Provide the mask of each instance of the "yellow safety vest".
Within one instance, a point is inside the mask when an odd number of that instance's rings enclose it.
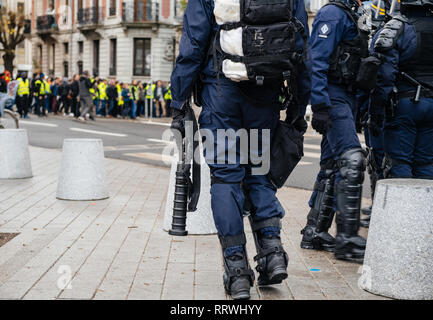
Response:
[[[92,98],[94,100],[96,99],[95,90],[93,86],[94,80],[95,79],[91,78],[90,81],[92,85],[92,86],[89,90],[90,94],[91,92]]]
[[[103,82],[101,82],[98,87],[99,91],[99,98],[102,100],[106,100],[107,98],[106,91],[106,87],[107,87],[105,83]]]
[[[152,92],[150,96],[148,93],[149,85],[147,85],[145,89],[146,93],[146,98],[149,99],[153,99],[154,97],[154,92],[156,85],[157,84],[152,84]]]
[[[19,85],[17,91],[18,96],[20,96],[29,95],[30,93],[29,79],[26,79],[25,81],[20,78],[17,80],[19,81]]]
[[[131,85],[130,90],[132,100],[137,100],[139,99],[139,95],[138,88],[137,86]],[[134,95],[132,89],[135,88],[135,93]]]
[[[118,97],[119,97],[118,104],[120,106],[124,104],[123,97],[122,98],[121,93],[122,89],[120,85],[117,85]]]
[[[50,84],[46,81],[42,82],[44,83],[45,89],[45,93],[47,94],[51,94]]]
[[[45,86],[43,81],[39,79],[35,81],[35,86],[40,86],[39,88],[39,92],[37,92],[38,97],[40,95],[44,95],[46,94],[45,90]]]
[[[169,86],[168,90],[164,96],[164,99],[167,100],[172,100],[171,92],[171,88]]]

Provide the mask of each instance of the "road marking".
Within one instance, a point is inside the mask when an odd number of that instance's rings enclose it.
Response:
[[[94,134],[111,136],[120,137],[128,137],[128,135],[126,134],[113,133],[109,132],[99,131],[85,129],[79,128],[70,128],[71,131],[74,131],[88,133]]]
[[[320,159],[320,153],[306,152],[304,152],[304,156],[309,158]]]
[[[304,143],[304,148],[317,150],[321,150],[321,149],[320,145],[317,145]]]
[[[104,149],[106,151],[120,151],[135,150],[139,150],[148,149],[150,148],[146,145],[122,145],[118,146],[105,146]]]
[[[138,158],[151,160],[158,161],[162,161],[167,163],[171,163],[174,157],[161,154],[150,153],[146,152],[142,152],[140,153],[125,153],[124,155],[126,156]]]
[[[143,124],[157,125],[170,127],[171,125],[171,123],[154,122],[152,122],[154,121],[138,121]]]
[[[301,161],[297,164],[300,165],[309,165],[314,164],[312,162],[302,161]]]
[[[31,125],[39,126],[52,127],[58,127],[58,125],[56,124],[52,124],[48,123],[38,122],[30,121],[20,120],[19,122],[20,124]]]
[[[160,139],[156,139],[149,138],[146,140],[150,142],[161,143],[168,144],[172,144],[175,142],[173,141],[168,141]]]

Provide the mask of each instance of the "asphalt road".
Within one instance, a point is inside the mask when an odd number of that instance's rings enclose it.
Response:
[[[61,149],[64,138],[99,138],[103,140],[106,157],[160,166],[169,166],[162,161],[162,152],[168,143],[162,140],[163,132],[169,128],[168,122],[152,122],[145,120],[134,121],[114,119],[104,119],[98,118],[94,121],[82,123],[72,119],[54,116],[43,118],[33,117],[29,120],[21,121],[21,127],[28,130],[29,141],[30,145],[44,148]],[[289,178],[286,184],[288,186],[311,190],[313,186],[319,167],[321,135],[309,130],[305,138],[304,151],[305,156]],[[367,173],[364,189],[364,196],[369,198],[369,183]]]

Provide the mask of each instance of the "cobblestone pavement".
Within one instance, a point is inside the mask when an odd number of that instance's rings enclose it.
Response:
[[[169,173],[167,169],[118,160],[105,160],[111,198],[95,202],[82,202],[60,201],[55,198],[61,155],[59,151],[30,147],[34,177],[26,180],[0,181],[0,233],[20,233],[0,248],[0,298],[5,299],[227,299],[222,286],[222,263],[217,236],[192,236],[185,238],[172,237],[162,230],[163,217]],[[300,230],[304,226],[308,209],[306,205],[310,192],[304,190],[285,188],[280,191],[279,197],[286,210],[286,216],[283,221],[283,242],[290,258],[288,278],[283,284],[267,288],[253,287],[252,299],[383,299],[358,289],[359,265],[338,261],[331,254],[299,249]],[[250,260],[255,255],[252,236],[248,226],[248,245]]]

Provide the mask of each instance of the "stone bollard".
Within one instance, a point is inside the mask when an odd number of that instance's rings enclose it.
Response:
[[[368,236],[366,252],[361,276],[359,283],[361,288],[372,293],[396,299],[433,299],[433,180],[401,179],[390,179],[378,182],[376,189],[375,198]]]
[[[17,179],[32,178],[32,171],[28,143],[27,130],[21,129],[0,129],[0,179]]]
[[[68,200],[80,200],[85,201],[105,199],[109,197],[106,179],[106,174],[104,162],[104,153],[102,140],[98,139],[65,139],[63,143],[63,148],[61,169],[58,183],[57,194],[57,199]]]
[[[186,229],[190,235],[207,234],[216,234],[217,232],[214,222],[211,208],[210,185],[210,171],[208,166],[207,166],[203,157],[201,157],[201,189],[200,198],[195,212],[188,212],[187,217],[187,224]],[[177,165],[177,157],[174,157],[171,168],[169,185],[165,210],[164,223],[163,229],[166,231],[170,230],[172,221],[173,207],[174,196],[175,176]]]

